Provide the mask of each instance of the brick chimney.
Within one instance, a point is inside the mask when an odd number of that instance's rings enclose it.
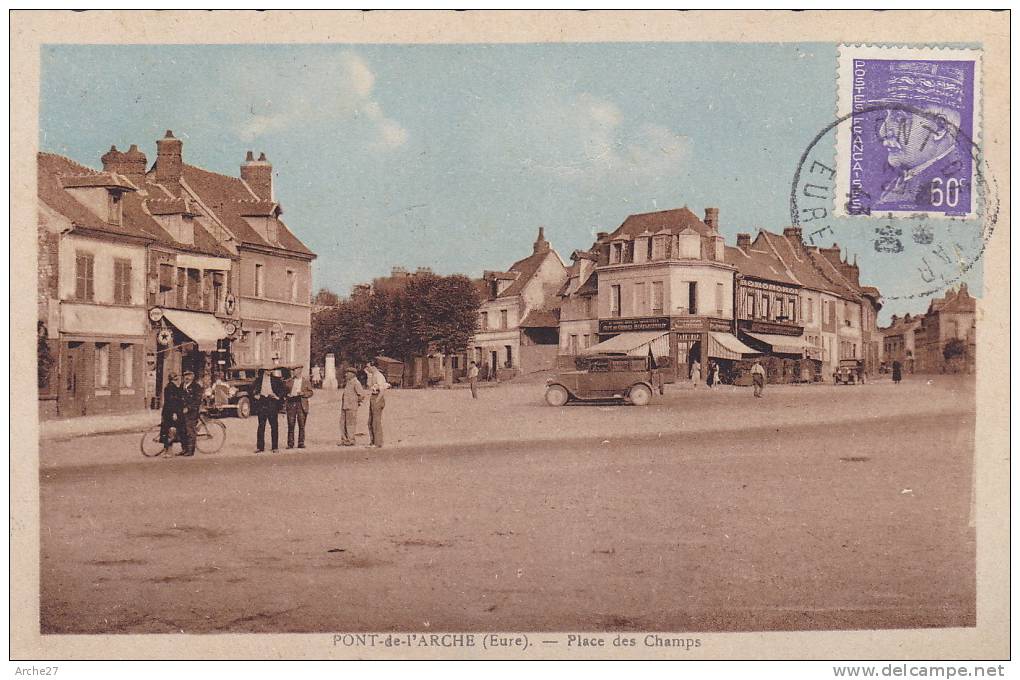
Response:
[[[707,207],[705,211],[704,223],[712,229],[718,231],[719,229],[719,208],[711,207]]]
[[[101,157],[104,171],[129,176],[143,176],[146,171],[146,156],[138,149],[137,145],[132,144],[128,152],[120,152],[114,144],[108,152]]]
[[[245,161],[240,168],[240,176],[260,199],[273,201],[272,166],[268,161],[264,152],[260,153],[258,160],[254,160],[254,153],[248,150]]]
[[[182,151],[183,145],[182,141],[174,137],[171,130],[167,130],[164,138],[157,141],[157,158],[155,166],[156,181],[176,182],[180,180],[182,173]]]
[[[550,244],[545,240],[544,233],[544,227],[539,227],[538,236],[533,245],[533,253],[536,254],[550,251]]]
[[[745,251],[749,249],[751,244],[751,237],[749,233],[737,233],[737,247]]]
[[[793,226],[784,228],[783,232],[783,236],[790,240],[795,241],[795,245],[803,244],[802,235],[802,227],[791,227]]]

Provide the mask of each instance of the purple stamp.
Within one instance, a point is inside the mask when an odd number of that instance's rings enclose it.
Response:
[[[842,217],[874,215],[970,218],[975,216],[974,159],[970,149],[978,138],[981,52],[969,49],[888,47],[843,45],[839,49],[838,115],[848,119],[837,137],[836,182],[836,215]]]

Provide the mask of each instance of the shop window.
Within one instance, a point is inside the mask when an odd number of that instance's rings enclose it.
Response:
[[[120,371],[121,376],[120,381],[121,388],[133,388],[134,368],[134,345],[130,344],[121,344]]]
[[[94,300],[94,254],[79,251],[76,254],[76,281],[75,298],[80,301],[86,301],[90,302]]]
[[[109,387],[110,348],[108,343],[97,343],[95,351],[95,387],[98,389],[105,389]]]
[[[132,266],[130,260],[118,258],[114,260],[114,300],[115,304],[128,305],[132,302],[131,288]]]
[[[610,308],[610,316],[615,317],[619,317],[622,315],[621,304],[622,300],[621,295],[621,285],[611,285]]]
[[[651,284],[651,313],[654,315],[662,314],[664,310],[664,306],[663,281],[653,281]]]

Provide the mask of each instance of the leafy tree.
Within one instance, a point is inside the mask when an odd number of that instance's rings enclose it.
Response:
[[[961,339],[957,338],[953,338],[946,343],[943,349],[943,356],[946,362],[951,361],[954,359],[965,357],[967,353],[967,344]]]
[[[315,305],[320,305],[326,307],[334,307],[340,304],[341,298],[338,294],[327,288],[323,287],[318,290],[311,301]]]

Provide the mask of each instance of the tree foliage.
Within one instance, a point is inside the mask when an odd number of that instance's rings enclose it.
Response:
[[[945,343],[943,350],[943,356],[946,361],[950,361],[957,358],[965,357],[967,353],[967,345],[962,339],[954,338]]]
[[[477,329],[478,310],[481,302],[476,289],[468,278],[460,275],[446,276],[424,273],[408,278],[406,285],[397,290],[378,290],[370,295],[359,295],[339,301],[337,305],[315,314],[312,321],[312,363],[322,363],[326,354],[333,353],[339,362],[361,363],[380,355],[384,355],[405,360],[435,352],[448,354],[463,351]]]

